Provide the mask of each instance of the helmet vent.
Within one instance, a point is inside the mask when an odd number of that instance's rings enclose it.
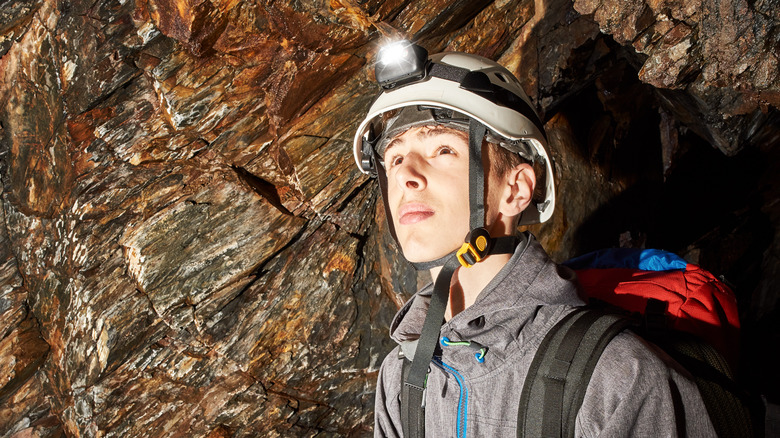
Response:
[[[494,73],[495,76],[500,80],[505,83],[509,83],[509,80],[501,73]]]

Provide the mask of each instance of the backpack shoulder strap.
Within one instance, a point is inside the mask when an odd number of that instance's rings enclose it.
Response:
[[[576,417],[583,400],[591,375],[603,351],[612,338],[629,326],[630,321],[623,316],[583,307],[573,311],[556,324],[545,336],[533,360],[523,386],[518,412],[517,437],[573,437]]]
[[[401,420],[403,437],[424,437],[425,428],[424,423],[425,416],[424,409],[424,391],[419,393],[419,397],[415,397],[415,393],[409,390],[403,383],[407,381],[412,362],[405,357],[401,359],[402,361],[402,390],[400,395],[401,409]]]

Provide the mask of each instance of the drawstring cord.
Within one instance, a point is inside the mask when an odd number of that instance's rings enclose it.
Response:
[[[464,346],[468,347],[477,351],[474,356],[479,363],[484,363],[484,357],[488,350],[488,348],[476,342],[472,341],[452,341],[447,337],[441,337],[441,344],[446,347],[455,346]]]

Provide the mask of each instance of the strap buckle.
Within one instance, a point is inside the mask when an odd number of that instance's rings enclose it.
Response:
[[[457,258],[462,266],[468,268],[481,261],[489,254],[489,250],[492,239],[486,229],[480,227],[473,230],[466,236],[466,241],[456,253]]]

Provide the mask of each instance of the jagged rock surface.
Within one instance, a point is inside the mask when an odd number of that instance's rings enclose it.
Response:
[[[780,107],[780,72],[778,68],[780,40],[780,19],[777,2],[770,1],[751,2],[747,0],[646,1],[624,2],[617,0],[574,0],[574,7],[579,13],[592,15],[603,31],[613,36],[617,43],[633,47],[640,56],[641,67],[637,76],[644,82],[664,90],[667,104],[677,118],[728,155],[736,154],[748,143],[755,142],[754,133],[766,122],[768,109]]]
[[[363,436],[371,433],[374,383],[379,363],[392,346],[386,332],[394,312],[422,281],[398,254],[386,230],[375,185],[356,170],[350,150],[353,131],[377,90],[372,81],[373,56],[383,40],[404,37],[418,41],[432,51],[465,50],[501,61],[521,78],[546,119],[557,171],[559,207],[550,223],[532,228],[557,261],[589,249],[621,244],[658,246],[674,250],[731,280],[737,287],[746,332],[777,340],[777,271],[780,264],[780,213],[776,173],[778,158],[778,6],[775,1],[703,0],[696,2],[552,1],[357,1],[249,3],[230,0],[8,1],[0,9],[0,306],[0,437],[111,436]],[[762,359],[762,345],[747,342],[745,375],[767,376],[776,363]],[[780,396],[777,379],[751,382],[771,396]]]

